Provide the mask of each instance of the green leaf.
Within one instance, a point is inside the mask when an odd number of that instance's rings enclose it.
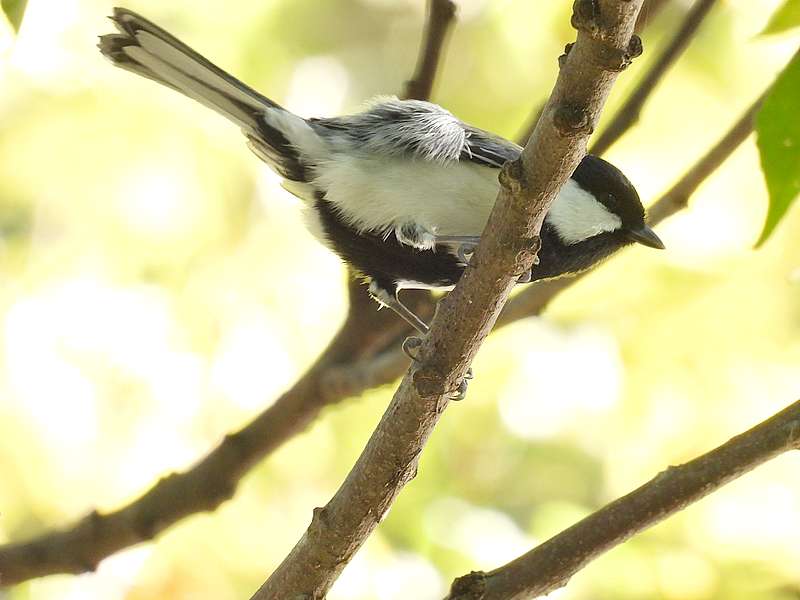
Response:
[[[773,14],[764,30],[762,31],[762,35],[766,35],[780,33],[794,28],[800,26],[800,0],[786,0],[784,4]]]
[[[16,31],[18,31],[24,15],[27,3],[27,0],[0,0],[0,6],[11,24]]]
[[[761,163],[769,195],[769,206],[765,225],[756,246],[763,244],[787,212],[800,192],[800,119],[797,114],[800,103],[800,53],[795,55],[787,67],[777,78],[756,118],[757,143],[760,154]]]

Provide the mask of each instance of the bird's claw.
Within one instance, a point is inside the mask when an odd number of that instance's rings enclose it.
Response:
[[[455,401],[462,401],[465,397],[469,382],[474,376],[471,367],[466,373],[460,383],[457,389],[453,391],[450,395],[450,400]]]
[[[463,264],[467,265],[470,261],[475,250],[477,246],[471,243],[464,243],[459,246],[457,251],[457,255],[459,259]]]
[[[465,377],[460,383],[457,389],[452,392],[449,397],[451,401],[460,401],[465,398],[468,385],[468,381]]]
[[[517,278],[517,283],[523,284],[526,283],[530,283],[532,279],[530,270],[528,270],[528,271],[524,273]]]
[[[421,345],[423,340],[419,337],[414,336],[410,336],[405,338],[402,344],[402,349],[405,354],[413,361],[418,362],[418,350]]]
[[[413,362],[419,362],[419,356],[418,351],[423,342],[422,338],[415,336],[408,336],[402,343],[402,350]],[[450,393],[449,398],[454,401],[459,401],[465,398],[468,385],[468,382],[474,378],[473,371],[469,368],[460,383],[457,389]]]

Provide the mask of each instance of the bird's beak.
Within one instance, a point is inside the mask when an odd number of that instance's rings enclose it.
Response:
[[[661,249],[665,249],[665,245],[653,230],[645,224],[641,228],[629,230],[627,233],[630,240],[652,248]]]

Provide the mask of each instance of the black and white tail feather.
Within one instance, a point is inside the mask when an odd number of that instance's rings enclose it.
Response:
[[[120,33],[100,36],[99,48],[115,65],[174,89],[223,115],[241,127],[253,151],[282,176],[293,181],[306,180],[305,167],[295,146],[305,140],[309,150],[319,143],[314,132],[303,119],[291,113],[212,63],[166,31],[134,12],[116,7],[111,18]]]

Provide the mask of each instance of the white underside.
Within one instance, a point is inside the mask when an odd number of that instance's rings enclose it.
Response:
[[[336,206],[340,215],[352,226],[360,230],[370,230],[388,233],[410,223],[433,235],[460,236],[480,236],[499,191],[498,170],[466,162],[453,162],[445,165],[422,160],[396,157],[369,158],[332,154],[330,158],[316,167],[313,185],[287,181],[283,185],[288,191],[309,202],[313,201],[315,189],[325,190],[325,199]],[[621,226],[621,220],[573,180],[568,180],[548,213],[547,219],[565,243],[576,243],[603,232],[613,231]],[[311,232],[324,241],[323,233],[317,219],[309,214],[307,220]]]

